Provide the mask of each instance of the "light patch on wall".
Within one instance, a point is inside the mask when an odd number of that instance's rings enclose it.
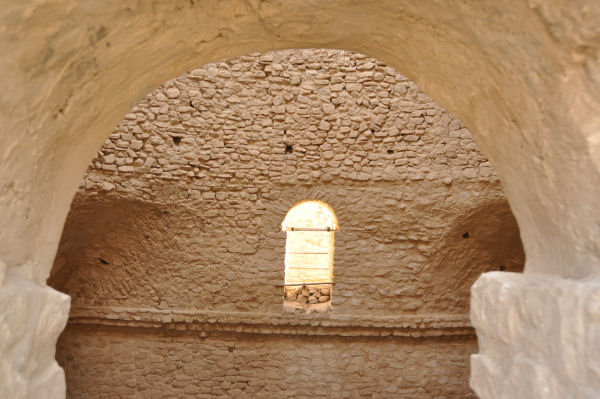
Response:
[[[286,232],[285,285],[296,284],[300,287],[304,284],[327,283],[332,283],[333,273],[334,233],[338,228],[337,221],[331,207],[321,201],[303,201],[292,208],[287,214],[282,224],[282,229]]]

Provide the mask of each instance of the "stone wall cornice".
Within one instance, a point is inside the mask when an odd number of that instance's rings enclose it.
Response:
[[[203,335],[213,332],[228,332],[257,334],[335,336],[357,337],[362,336],[382,337],[389,336],[417,338],[455,336],[474,336],[474,332],[467,315],[455,314],[384,316],[365,316],[337,314],[263,313],[241,312],[226,312],[207,310],[186,310],[180,309],[166,310],[112,307],[79,307],[71,310],[69,324],[179,331],[197,332]]]

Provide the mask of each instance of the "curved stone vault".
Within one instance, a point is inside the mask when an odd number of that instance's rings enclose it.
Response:
[[[164,81],[196,66],[242,54],[286,48],[344,48],[376,57],[413,80],[440,105],[462,119],[496,169],[519,225],[527,259],[524,275],[488,273],[473,288],[472,318],[479,335],[480,353],[473,358],[472,386],[481,397],[595,397],[600,389],[596,362],[599,357],[597,304],[600,255],[600,215],[597,210],[600,186],[600,100],[598,3],[590,1],[489,1],[476,3],[427,1],[419,2],[323,2],[183,1],[165,2],[109,1],[97,6],[70,0],[58,2],[13,2],[3,7],[1,45],[4,51],[0,99],[3,105],[0,168],[0,273],[0,309],[2,313],[1,381],[12,397],[63,396],[64,376],[54,361],[54,343],[67,318],[68,299],[45,286],[72,197],[90,159],[116,123],[144,95]]]
[[[367,397],[392,394],[412,398],[469,397],[467,358],[476,350],[476,341],[468,320],[469,288],[481,273],[493,270],[522,271],[525,262],[518,229],[491,164],[479,151],[467,129],[400,74],[375,59],[343,50],[289,50],[242,56],[205,66],[170,80],[146,96],[116,127],[91,163],[72,204],[49,284],[72,297],[70,324],[60,340],[57,358],[66,371],[68,397],[159,395],[166,389],[174,396],[278,397],[291,395],[329,397],[341,394],[331,380],[343,385],[343,395]],[[334,284],[287,288],[282,301],[284,262],[294,255],[299,277],[321,264],[322,240],[317,239],[308,254],[283,251],[289,245],[279,227],[290,206],[308,198],[326,200],[336,211],[333,275],[328,252],[326,276],[315,280]],[[388,347],[411,354],[410,364],[384,358]],[[188,349],[200,330],[201,355]],[[351,363],[344,348],[352,344]],[[234,357],[238,367],[226,366]],[[219,379],[223,369],[230,380]],[[225,341],[231,350],[220,350]],[[300,231],[301,239],[312,232]]]

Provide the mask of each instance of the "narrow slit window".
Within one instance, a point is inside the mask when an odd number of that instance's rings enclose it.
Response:
[[[325,304],[330,302],[333,282],[334,236],[334,232],[338,230],[338,224],[333,210],[325,203],[318,201],[303,201],[289,210],[281,227],[286,233],[285,276],[285,294],[286,302],[292,302],[296,305],[308,305]]]

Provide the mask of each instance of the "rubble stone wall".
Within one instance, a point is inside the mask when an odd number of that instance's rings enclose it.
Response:
[[[301,304],[312,304],[329,302],[332,294],[332,284],[320,284],[318,285],[310,285],[285,287],[284,296],[287,301],[297,302]]]
[[[94,159],[72,205],[49,284],[71,295],[74,313],[105,314],[111,325],[127,324],[129,310],[201,312],[225,312],[229,315],[259,314],[278,316],[283,312],[285,233],[279,229],[286,212],[297,202],[308,199],[322,200],[333,208],[341,229],[335,234],[334,288],[325,314],[297,316],[320,318],[320,329],[327,328],[327,316],[381,317],[403,316],[415,331],[430,328],[415,318],[432,315],[449,325],[415,336],[429,336],[426,341],[409,341],[423,351],[414,367],[421,371],[456,363],[464,366],[476,340],[471,332],[452,345],[463,346],[459,355],[443,352],[445,345],[430,336],[443,336],[454,326],[454,317],[468,314],[469,288],[482,271],[523,269],[524,257],[516,225],[495,172],[460,121],[447,114],[411,82],[378,61],[356,53],[334,50],[297,50],[245,56],[206,66],[169,81],[148,95],[125,116]],[[73,398],[85,391],[82,387],[96,382],[80,368],[87,364],[107,371],[100,376],[108,381],[118,364],[108,358],[111,350],[93,352],[79,351],[78,363],[62,362]],[[59,359],[77,339],[89,340],[89,345],[103,347],[101,336],[82,328],[61,337]],[[150,362],[147,368],[165,387],[177,385],[179,371]],[[430,391],[410,394],[388,392],[389,397],[432,397]],[[454,398],[469,395],[466,368],[460,395],[445,391]],[[269,351],[272,362],[283,362],[278,356],[285,344]],[[276,338],[293,346],[306,337]],[[392,367],[388,377],[402,380],[403,374]],[[117,334],[132,334],[129,343],[137,339],[131,326]],[[354,342],[368,354],[371,343]],[[127,350],[121,339],[113,351]],[[211,365],[221,364],[219,356],[213,356]],[[299,386],[316,382],[300,378]],[[120,309],[119,317],[107,316]]]
[[[465,386],[469,373],[468,356],[478,348],[473,339],[415,341],[389,337],[376,339],[333,337],[322,338],[316,337],[268,336],[241,334],[215,334],[204,337],[186,334],[147,333],[135,331],[68,326],[58,345],[58,358],[61,365],[67,369],[67,388],[69,398],[123,397],[164,398],[329,398],[476,398]]]

